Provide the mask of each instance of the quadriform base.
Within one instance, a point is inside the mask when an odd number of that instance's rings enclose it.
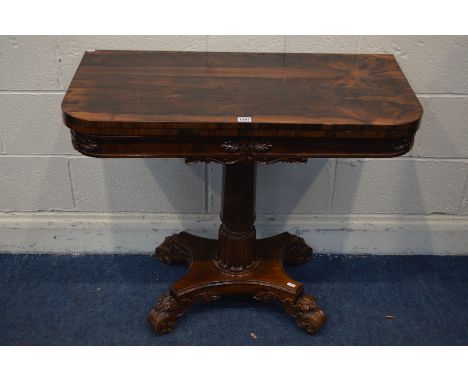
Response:
[[[314,296],[304,294],[303,285],[286,274],[283,264],[293,263],[298,264],[305,262],[311,257],[312,249],[299,237],[286,233],[264,239],[256,239],[254,223],[255,173],[255,164],[236,164],[224,166],[222,223],[220,227],[218,240],[206,239],[184,232],[170,236],[155,250],[155,257],[168,264],[187,264],[189,269],[186,275],[171,286],[169,295],[161,296],[155,307],[149,313],[148,322],[157,333],[166,333],[172,330],[178,318],[192,305],[199,302],[207,302],[219,299],[222,295],[250,295],[263,302],[277,301],[284,307],[285,311],[295,319],[298,326],[313,334],[317,332],[326,320],[324,312],[318,308]]]

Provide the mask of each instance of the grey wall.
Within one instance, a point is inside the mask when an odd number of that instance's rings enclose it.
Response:
[[[220,165],[201,165],[186,166],[182,160],[140,159],[127,160],[86,158],[75,152],[71,145],[68,130],[61,121],[60,102],[84,51],[88,49],[124,49],[277,52],[391,53],[395,55],[425,109],[423,121],[413,150],[404,157],[389,159],[341,160],[311,160],[305,165],[277,164],[258,168],[258,212],[268,214],[346,215],[350,219],[366,214],[386,214],[398,219],[402,215],[425,216],[433,214],[468,217],[468,37],[327,36],[62,36],[1,36],[0,44],[0,211],[4,213],[21,212],[44,213],[50,211],[128,213],[200,214],[215,213],[219,210]]]

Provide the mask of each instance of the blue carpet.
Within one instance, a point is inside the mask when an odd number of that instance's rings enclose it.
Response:
[[[154,260],[150,256],[64,255],[0,255],[0,345],[468,345],[468,257],[434,256],[342,256],[316,255],[308,264],[286,268],[291,275],[305,284],[306,291],[316,295],[320,306],[328,314],[328,321],[319,334],[311,336],[295,326],[294,321],[278,306],[268,305],[246,298],[225,298],[209,304],[197,306],[180,318],[174,331],[168,335],[156,336],[146,323],[146,315],[160,294],[166,292],[170,283],[184,274],[184,266],[173,267]],[[385,319],[389,314],[395,319]]]

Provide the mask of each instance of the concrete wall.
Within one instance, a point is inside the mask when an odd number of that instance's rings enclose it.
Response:
[[[84,51],[88,49],[125,49],[213,51],[391,53],[395,55],[426,111],[413,150],[404,157],[389,159],[325,159],[311,160],[305,165],[281,164],[258,167],[258,232],[265,235],[285,229],[302,234],[319,252],[378,253],[468,253],[468,37],[328,36],[1,36],[0,41],[0,252],[150,252],[165,234],[185,228],[215,236],[220,200],[219,196],[221,167],[215,164],[186,166],[181,159],[93,159],[82,156],[72,148],[68,130],[61,121],[60,103]]]

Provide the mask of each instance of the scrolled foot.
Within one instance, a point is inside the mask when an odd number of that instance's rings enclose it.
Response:
[[[178,239],[178,234],[174,234],[165,238],[164,242],[156,248],[155,253],[155,257],[161,261],[171,265],[178,264],[188,264],[190,258],[189,251]]]
[[[306,244],[303,238],[296,236],[294,236],[289,244],[284,247],[282,251],[282,259],[284,264],[289,264],[296,265],[303,264],[311,258],[313,251],[311,247]]]
[[[156,305],[150,312],[147,318],[147,321],[152,328],[156,333],[161,334],[167,333],[171,331],[175,325],[177,317],[182,314],[185,310],[183,306],[179,303],[178,303],[176,299],[171,296],[163,295],[160,299]]]
[[[149,314],[147,320],[149,324],[156,333],[160,334],[164,334],[170,332],[174,327],[176,322],[176,318],[165,312],[160,312],[152,309]]]
[[[310,334],[314,334],[318,332],[322,326],[326,321],[326,316],[324,312],[317,307],[316,301],[314,297],[309,295],[304,295],[298,299],[295,303],[291,304],[285,304],[285,307],[289,314],[291,314],[296,320],[296,324]]]
[[[326,316],[322,310],[319,310],[307,313],[306,313],[296,319],[296,322],[298,326],[306,331],[310,334],[314,334],[318,332],[326,320]]]

